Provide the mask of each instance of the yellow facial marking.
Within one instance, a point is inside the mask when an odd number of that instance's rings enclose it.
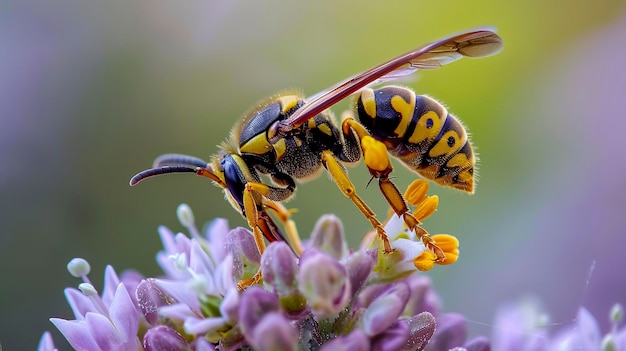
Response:
[[[286,149],[286,143],[284,138],[281,139],[280,138],[276,144],[274,144],[274,148],[276,157],[276,162],[277,162],[284,156]]]
[[[428,111],[420,117],[414,130],[408,141],[414,144],[427,140],[431,140],[437,136],[443,124],[443,118],[434,111]],[[427,128],[428,122],[429,120],[433,122],[431,128]]]
[[[318,129],[323,133],[329,136],[332,136],[332,132],[330,128],[327,124],[322,124],[318,126]]]
[[[253,154],[262,155],[266,153],[271,150],[271,146],[267,139],[265,134],[261,133],[250,140],[240,147],[240,151],[243,153],[248,153]]]
[[[376,117],[376,103],[374,91],[371,89],[364,89],[361,93],[361,100],[366,113],[372,118]]]
[[[395,135],[400,136],[404,135],[409,124],[412,119],[415,107],[415,95],[413,92],[410,96],[410,101],[408,102],[404,100],[404,98],[399,95],[396,95],[391,98],[391,105],[396,112],[400,113],[401,117],[398,125],[394,131]]]
[[[307,121],[307,125],[308,129],[314,129],[316,127],[316,123],[314,119],[312,118]]]
[[[280,102],[282,108],[281,113],[284,114],[290,110],[297,105],[298,101],[298,97],[294,95],[289,95],[285,96],[281,96],[276,99]]]

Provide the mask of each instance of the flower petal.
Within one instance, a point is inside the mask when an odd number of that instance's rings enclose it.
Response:
[[[55,348],[53,340],[51,334],[47,331],[45,332],[44,332],[40,339],[37,349],[37,351],[57,351],[57,349]]]
[[[366,310],[363,316],[363,329],[369,336],[373,336],[383,332],[397,321],[405,307],[408,300],[410,291],[408,285],[402,281],[398,281],[385,291],[372,302]]]
[[[121,348],[124,344],[124,341],[114,326],[108,318],[98,313],[87,313],[85,319],[88,329],[98,346],[100,350],[106,351],[121,350]]]
[[[104,278],[104,287],[101,294],[102,300],[106,306],[110,305],[113,298],[116,290],[121,282],[117,274],[114,269],[111,265],[107,265],[105,269]]]
[[[137,339],[137,333],[139,326],[139,315],[140,311],[136,308],[124,285],[120,283],[117,288],[109,309],[110,316],[111,320],[118,331],[122,339],[126,343],[130,343]]]
[[[356,329],[346,335],[343,335],[335,338],[323,344],[319,351],[370,351],[370,340],[368,336],[360,329]]]
[[[437,317],[437,328],[435,333],[429,344],[429,348],[431,347],[435,350],[448,350],[457,347],[462,346],[467,336],[467,328],[464,317],[462,315],[454,313],[448,313]]]
[[[92,300],[80,291],[74,288],[65,288],[64,292],[69,305],[73,312],[76,319],[79,320],[84,319],[85,314],[88,312],[92,312],[96,311],[96,307],[94,305]]]
[[[92,338],[91,332],[85,321],[76,321],[74,320],[70,321],[57,318],[51,318],[50,320],[59,330],[70,344],[75,350],[83,350],[96,351],[101,350],[93,337]]]
[[[407,344],[407,340],[409,336],[409,328],[408,323],[405,319],[405,321],[397,321],[383,332],[377,335],[373,340],[371,350],[374,351],[396,351],[400,349]]]
[[[238,317],[241,331],[245,335],[247,339],[253,337],[253,330],[263,317],[267,313],[280,310],[279,303],[277,296],[258,286],[253,286],[244,291],[240,298],[241,303],[240,304]]]

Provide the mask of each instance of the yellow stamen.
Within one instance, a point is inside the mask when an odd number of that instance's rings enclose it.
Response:
[[[436,255],[430,251],[424,251],[418,256],[413,261],[416,268],[421,271],[427,271],[431,270],[434,266],[436,258]]]
[[[436,210],[438,206],[438,195],[431,195],[433,196],[428,196],[425,200],[421,202],[413,214],[418,220],[422,221],[432,215]]]
[[[439,248],[443,250],[445,254],[445,260],[436,263],[443,265],[447,265],[455,263],[458,259],[460,252],[458,248],[459,246],[459,241],[455,236],[447,234],[438,234],[431,237]]]
[[[421,202],[425,200],[429,185],[425,180],[421,179],[417,179],[408,186],[406,192],[405,190],[404,196],[408,203],[413,206],[418,206]]]

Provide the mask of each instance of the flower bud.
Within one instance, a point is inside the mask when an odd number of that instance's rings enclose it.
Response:
[[[347,244],[345,240],[343,226],[339,218],[333,215],[323,215],[317,222],[311,235],[310,246],[321,250],[337,259],[341,259],[347,254],[348,250]]]
[[[464,319],[462,315],[454,313],[448,313],[437,317],[437,329],[432,339],[429,344],[429,347],[432,347],[437,350],[448,350],[463,345],[464,342],[467,336],[467,327]]]
[[[375,264],[376,255],[375,251],[366,251],[360,250],[354,252],[344,259],[343,263],[348,273],[351,289],[350,295],[353,296],[363,287]]]
[[[243,292],[240,297],[240,301],[238,317],[241,331],[248,338],[253,338],[253,332],[257,325],[267,313],[280,311],[278,299],[276,295],[267,291],[259,286],[252,286]]]
[[[408,339],[404,347],[399,349],[401,351],[405,351],[422,350],[429,342],[435,332],[436,324],[434,316],[426,311],[413,317],[408,320],[409,334]]]
[[[171,304],[175,302],[173,298],[160,289],[153,278],[147,278],[149,279],[142,280],[137,287],[135,293],[138,304],[146,319],[152,326],[158,321],[158,315],[157,310],[159,307]]]
[[[243,228],[236,228],[228,233],[225,244],[227,251],[233,255],[233,275],[239,279],[243,279],[247,277],[252,277],[257,272],[261,257],[252,233]]]
[[[340,312],[349,303],[350,297],[350,283],[346,269],[341,263],[329,255],[315,249],[308,249],[304,253],[300,260],[300,268],[298,280],[300,290],[307,300],[312,312],[316,315],[323,318],[333,316]]]
[[[176,331],[164,325],[159,325],[148,330],[144,336],[143,341],[144,349],[147,351],[157,351],[161,350],[182,351],[192,350],[186,340]]]
[[[406,345],[409,334],[409,327],[406,320],[400,320],[402,321],[397,321],[388,328],[374,338],[371,349],[373,351],[397,351]]]
[[[252,332],[252,337],[247,340],[255,350],[264,351],[293,351],[297,350],[299,333],[289,322],[285,317],[278,312],[270,312],[261,319]]]
[[[393,284],[374,300],[372,302],[366,310],[363,316],[363,328],[366,333],[371,336],[376,335],[384,331],[396,322],[404,309],[408,300],[410,291],[408,285],[401,280]]]
[[[271,243],[266,249],[261,259],[261,267],[264,281],[275,289],[279,296],[287,295],[297,287],[296,280],[297,264],[295,256],[286,242],[279,241]]]

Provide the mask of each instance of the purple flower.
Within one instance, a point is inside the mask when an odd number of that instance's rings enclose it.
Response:
[[[116,290],[110,304],[108,306],[96,295],[97,293],[93,287],[83,287],[83,291],[93,304],[93,308],[89,310],[74,310],[77,320],[67,320],[56,318],[50,318],[51,322],[57,327],[75,349],[80,350],[137,350],[141,345],[137,336],[139,325],[139,317],[138,312],[126,288],[121,283]],[[74,290],[67,289],[66,294],[69,300],[70,292]]]
[[[148,330],[144,336],[143,341],[143,346],[146,351],[158,351],[162,350],[181,351],[191,351],[192,349],[184,337],[174,330],[164,325],[160,325]]]
[[[311,239],[299,258],[285,242],[270,243],[261,258],[251,231],[241,228],[229,230],[224,220],[214,220],[204,234],[197,230],[193,214],[188,206],[180,205],[177,212],[180,221],[189,232],[189,236],[162,227],[158,229],[164,249],[157,254],[157,262],[165,272],[162,277],[144,278],[133,272],[125,273],[120,280],[112,267],[106,267],[104,288],[100,297],[88,278],[89,266],[84,260],[73,260],[68,266],[69,272],[83,280],[78,289],[67,288],[66,295],[76,320],[50,319],[74,348],[80,350],[200,350],[204,351],[248,349],[255,350],[423,350],[432,338],[435,345],[461,346],[465,335],[457,333],[454,322],[446,324],[446,315],[442,316],[440,332],[435,334],[436,319],[441,306],[428,278],[417,275],[416,257],[429,252],[417,237],[403,236],[404,231],[391,238],[396,252],[381,255],[376,248],[366,245],[354,252],[348,249],[342,224],[335,216],[324,216],[318,222]],[[264,278],[241,291],[237,283],[255,276],[260,269]],[[49,334],[43,334],[39,350],[55,350]],[[389,228],[402,225],[392,220]],[[433,207],[422,212],[427,213],[434,211]]]
[[[496,319],[496,332],[493,339],[494,350],[515,351],[548,351],[555,350],[572,351],[577,350],[600,351],[626,351],[626,326],[619,326],[622,320],[623,310],[619,303],[614,306],[609,315],[612,327],[609,332],[603,334],[594,316],[584,308],[580,308],[574,322],[564,325],[556,334],[550,334],[546,327],[548,319],[535,302],[524,301],[517,304],[510,304],[501,309]]]
[[[347,306],[350,299],[350,282],[346,268],[335,258],[323,252],[316,249],[311,248],[304,251],[303,255],[300,260],[300,269],[298,279],[300,289],[312,311],[316,315],[322,318],[327,318],[336,315]]]
[[[37,349],[37,351],[55,351],[59,350],[54,346],[54,343],[51,334],[48,332],[44,332],[44,333],[40,339]]]

